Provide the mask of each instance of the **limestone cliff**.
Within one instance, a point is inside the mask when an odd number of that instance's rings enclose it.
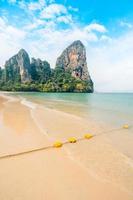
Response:
[[[60,57],[59,56],[56,63],[56,67],[60,67],[65,69],[65,71],[68,70],[70,70],[72,74],[72,76],[78,79],[89,81],[91,81],[91,79],[88,71],[86,57],[86,50],[84,46],[80,40],[73,42],[69,47],[64,50]]]
[[[30,69],[30,59],[28,53],[23,49],[21,49],[16,55],[12,57],[7,61],[6,61],[5,65],[5,69],[12,68],[14,73],[17,73],[21,76],[20,77],[22,83],[29,82],[30,82],[31,79],[29,71]],[[10,72],[10,70],[7,70],[6,79],[11,78],[9,77],[14,75],[13,74],[9,74]]]

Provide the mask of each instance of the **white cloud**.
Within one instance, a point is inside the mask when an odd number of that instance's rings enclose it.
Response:
[[[98,91],[109,92],[107,91],[113,92],[117,91],[116,92],[120,91],[120,92],[124,91],[133,92],[133,55],[132,57],[133,48],[132,43],[133,45],[133,30],[130,32],[128,32],[120,36],[119,38],[113,39],[108,43],[108,42],[103,44],[105,45],[100,45],[99,47],[91,48],[93,47],[88,48],[88,53],[87,51],[88,57],[88,63],[95,85],[95,89]]]
[[[52,4],[43,9],[43,11],[41,13],[41,18],[46,19],[51,19],[57,16],[60,16],[62,14],[67,14],[67,10],[66,7],[61,4]]]
[[[122,20],[121,22],[120,20],[120,26],[122,27],[133,28],[133,24]]]
[[[90,32],[93,31],[97,31],[103,33],[107,32],[106,28],[104,28],[106,27],[97,23],[91,23],[93,24],[88,24],[90,25],[86,26],[86,31]]]
[[[40,0],[37,2],[30,2],[28,5],[29,10],[36,11],[37,10],[41,10],[46,4],[45,0]]]
[[[9,3],[13,4],[17,2],[16,0],[8,0]]]
[[[37,29],[38,29],[39,26],[47,24],[46,23],[46,22],[40,19],[34,18],[33,22],[28,24],[22,28],[27,31],[31,31]]]
[[[69,10],[74,12],[78,12],[80,10],[77,8],[75,8],[71,6],[68,7]]]
[[[26,32],[23,31],[19,29],[8,24],[7,21],[2,18],[0,18],[0,35],[4,35],[4,37],[9,39],[9,40],[13,41],[15,40],[16,42],[24,39],[26,35]]]
[[[22,0],[18,2],[19,7],[22,9],[27,10],[27,5],[25,1],[26,0]]]
[[[108,36],[103,34],[100,38],[100,41],[103,42],[112,42],[112,38]]]
[[[22,48],[23,41],[26,36],[26,32],[20,30],[15,27],[12,26],[7,23],[7,21],[2,18],[0,18],[0,46],[1,44],[0,52],[0,56],[1,54],[0,59],[1,57],[0,62],[1,62],[0,65],[4,64],[7,59],[14,54],[21,48]]]
[[[62,22],[66,24],[68,24],[72,23],[72,19],[71,15],[68,15],[64,16],[60,16],[57,18],[57,22]]]

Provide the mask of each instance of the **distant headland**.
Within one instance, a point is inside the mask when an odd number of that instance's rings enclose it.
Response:
[[[86,55],[86,50],[82,42],[78,40],[74,42],[68,47],[64,50],[62,54],[57,58],[55,69],[51,68],[49,63],[38,58],[39,59],[32,58],[31,61],[27,52],[23,48],[15,55],[8,60],[5,64],[4,69],[0,68],[0,90],[5,91],[29,91],[52,92],[83,92],[92,93],[94,89],[93,87],[93,83],[89,74],[87,66]]]

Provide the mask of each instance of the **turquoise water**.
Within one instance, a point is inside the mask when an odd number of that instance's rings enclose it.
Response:
[[[107,93],[83,94],[77,93],[36,93],[32,92],[34,93],[15,93],[15,95],[20,96],[25,98],[29,101],[32,101],[41,104],[50,108],[56,109],[70,113],[81,116],[88,119],[92,119],[96,121],[101,122],[107,123],[113,125],[118,125],[118,126],[124,123],[133,124],[133,94],[127,93],[120,94],[112,93],[111,94]]]

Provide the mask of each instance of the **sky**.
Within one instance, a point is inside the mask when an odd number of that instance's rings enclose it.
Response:
[[[87,56],[88,69],[94,83],[95,91],[100,92],[133,92],[133,0],[65,0],[0,0],[0,66],[4,66],[5,61],[18,52],[22,47],[29,53],[30,57],[39,58],[46,60],[50,63],[52,68],[54,68],[57,58],[66,47],[76,40],[81,40],[84,44],[86,48]]]

